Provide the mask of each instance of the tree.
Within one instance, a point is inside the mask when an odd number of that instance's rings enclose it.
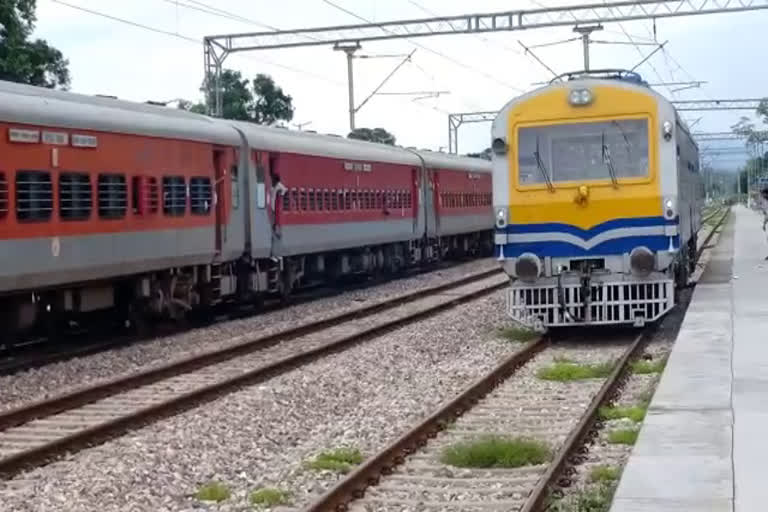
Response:
[[[396,137],[383,128],[376,128],[372,129],[368,128],[356,128],[348,134],[347,138],[352,139],[361,140],[391,145],[395,145],[396,141]]]
[[[251,104],[250,108],[253,121],[259,124],[265,124],[270,125],[279,120],[290,121],[293,119],[294,109],[292,105],[292,97],[284,93],[282,89],[275,84],[271,77],[259,73],[253,81],[253,94],[254,98]]]
[[[231,119],[270,125],[280,120],[289,121],[293,118],[294,109],[291,96],[285,94],[268,75],[260,74],[251,82],[243,78],[240,72],[232,70],[223,70],[220,76],[220,85],[222,92],[222,118]],[[206,94],[206,103],[194,103],[187,101],[179,102],[179,108],[198,113],[207,113],[207,106],[215,105],[215,93]],[[205,83],[200,91],[206,92]]]
[[[49,88],[67,89],[70,83],[70,78],[67,61],[59,50],[49,45],[44,39],[29,40],[34,29],[36,0],[0,0],[0,79]]]

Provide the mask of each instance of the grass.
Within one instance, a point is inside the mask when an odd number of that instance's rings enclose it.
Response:
[[[599,412],[601,418],[605,420],[612,420],[624,418],[627,418],[635,422],[639,422],[643,421],[647,411],[646,407],[638,406],[631,407],[600,407]]]
[[[288,503],[291,495],[287,492],[274,488],[262,488],[252,492],[249,497],[251,505],[263,507],[271,507]]]
[[[508,341],[523,342],[528,342],[540,337],[541,334],[533,330],[520,327],[507,327],[499,329],[499,335]]]
[[[579,364],[569,361],[557,361],[552,365],[542,368],[537,372],[537,376],[541,379],[545,380],[564,381],[569,381],[600,378],[604,378],[611,374],[615,364],[611,362],[596,364]]]
[[[329,470],[343,473],[347,473],[353,466],[363,462],[363,457],[361,453],[358,449],[348,448],[338,448],[340,449],[331,450],[320,453],[312,460],[307,463],[308,468],[316,470]]]
[[[631,363],[631,369],[633,373],[638,374],[642,374],[661,373],[666,365],[666,358],[661,358],[656,360],[641,360],[635,361]]]
[[[557,502],[549,509],[553,512],[608,512],[611,506],[615,489],[615,483],[601,482],[600,484],[587,489],[582,490],[566,499]]]
[[[647,407],[647,406],[651,401],[656,388],[650,387],[645,390],[638,395],[638,398],[643,405]]]
[[[549,461],[551,457],[551,450],[547,444],[535,440],[519,438],[507,438],[496,436],[488,436],[474,441],[459,443],[445,448],[441,456],[441,462],[457,467],[474,468],[514,468],[523,466],[540,464]]]
[[[634,445],[636,441],[639,434],[639,430],[629,429],[620,429],[611,431],[608,435],[608,442],[614,444],[619,444]]]
[[[203,501],[221,502],[227,500],[231,495],[231,491],[225,484],[218,482],[210,482],[200,487],[196,495],[197,499]]]
[[[603,465],[599,465],[592,468],[589,475],[589,480],[594,483],[611,482],[618,480],[620,475],[620,469],[613,466]]]

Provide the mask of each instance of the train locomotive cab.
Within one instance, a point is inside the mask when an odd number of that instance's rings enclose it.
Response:
[[[511,281],[508,300],[508,313],[518,322],[537,328],[571,325],[624,324],[642,325],[660,318],[675,305],[675,289],[685,285],[693,269],[703,192],[698,174],[698,149],[669,101],[648,87],[638,75],[620,70],[564,75],[548,85],[509,102],[495,118],[492,131],[495,232],[495,254]]]

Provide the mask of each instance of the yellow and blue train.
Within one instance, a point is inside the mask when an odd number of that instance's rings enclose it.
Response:
[[[704,199],[704,186],[699,171],[698,147],[672,104],[648,86],[638,74],[621,70],[603,70],[562,75],[545,86],[510,101],[495,118],[492,130],[493,192],[496,256],[511,279],[508,308],[511,316],[519,322],[537,328],[572,325],[631,324],[638,326],[657,320],[675,306],[678,289],[685,286],[695,266],[696,242]]]

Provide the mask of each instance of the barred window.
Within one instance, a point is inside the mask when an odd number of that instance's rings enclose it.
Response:
[[[210,177],[192,177],[190,180],[190,209],[192,214],[199,215],[208,215],[211,211],[213,199],[213,192]]]
[[[303,212],[308,210],[308,204],[307,191],[301,188],[300,193],[300,208]]]
[[[6,180],[5,173],[0,172],[0,218],[6,217],[8,210],[8,185]]]
[[[92,207],[92,192],[91,188],[90,175],[86,173],[62,172],[59,177],[59,206],[60,218],[63,220],[84,220],[90,218]]]
[[[324,200],[324,209],[325,211],[329,211],[331,209],[330,194],[328,190],[324,190],[323,192]]]
[[[107,219],[117,219],[125,216],[127,207],[127,194],[126,179],[124,175],[118,174],[100,174],[98,178],[98,201],[99,217]]]
[[[331,190],[330,192],[331,196],[331,210],[335,211],[336,210],[337,210],[339,206],[338,203],[337,194],[335,190]]]
[[[18,219],[24,221],[45,221],[50,219],[53,206],[53,198],[52,183],[50,173],[45,171],[18,171],[15,178],[16,186],[16,210]]]
[[[282,198],[282,203],[283,211],[290,211],[290,197],[289,192],[290,191],[286,190],[281,192]]]
[[[184,216],[186,209],[186,186],[184,177],[180,176],[164,176],[162,181],[163,189],[163,211],[165,215],[172,216]]]

